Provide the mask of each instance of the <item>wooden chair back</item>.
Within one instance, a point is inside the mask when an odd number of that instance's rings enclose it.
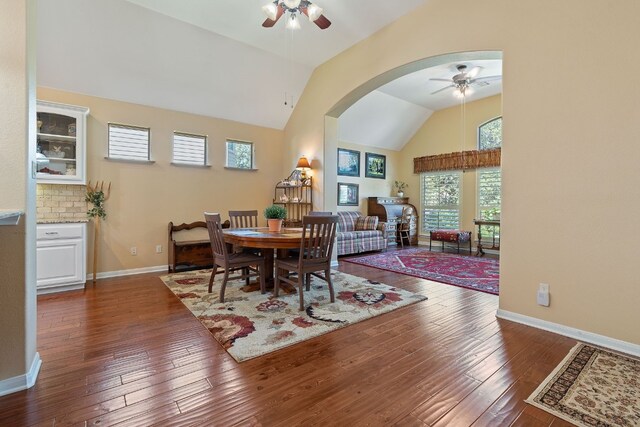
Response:
[[[311,261],[315,263],[330,263],[336,232],[338,220],[338,216],[330,215],[332,216],[303,216],[303,231],[300,250],[300,262]]]
[[[243,210],[241,211],[229,211],[229,215],[231,224],[231,228],[251,228],[258,227],[258,210]]]
[[[322,211],[311,211],[307,214],[310,216],[331,216],[333,215],[332,212]]]
[[[204,214],[209,235],[214,258],[223,259],[225,260],[225,266],[228,259],[228,253],[226,245],[224,241],[224,236],[222,230],[222,223],[220,214],[205,212]]]

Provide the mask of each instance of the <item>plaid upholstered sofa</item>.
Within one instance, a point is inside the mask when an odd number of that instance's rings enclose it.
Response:
[[[337,247],[338,255],[345,255],[377,250],[382,250],[387,248],[386,223],[378,221],[378,216],[364,216],[359,212],[347,211],[349,212],[337,212],[339,218],[337,232]]]

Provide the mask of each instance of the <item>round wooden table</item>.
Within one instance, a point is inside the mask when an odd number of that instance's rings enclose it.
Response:
[[[282,258],[286,257],[289,249],[299,248],[302,240],[302,228],[284,228],[279,232],[270,232],[267,227],[261,227],[257,228],[225,229],[223,231],[225,242],[232,245],[242,247],[259,248],[265,258],[265,281],[271,285],[274,283],[274,256],[276,250],[278,258]]]

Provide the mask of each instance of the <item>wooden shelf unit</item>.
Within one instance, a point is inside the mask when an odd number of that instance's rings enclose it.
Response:
[[[298,227],[302,225],[302,218],[310,212],[313,208],[313,201],[312,178],[310,177],[303,182],[293,179],[283,180],[275,186],[273,204],[284,206],[287,211],[287,217],[283,224],[286,227]],[[288,184],[283,184],[283,182],[291,182],[295,181],[296,185]],[[295,172],[289,178],[296,177]]]

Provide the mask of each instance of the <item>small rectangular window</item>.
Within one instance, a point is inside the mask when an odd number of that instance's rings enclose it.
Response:
[[[150,161],[150,129],[148,128],[111,123],[108,123],[108,158],[138,161]]]
[[[432,230],[441,229],[459,229],[461,194],[461,172],[450,172],[424,173],[421,176],[422,198],[422,206],[423,218],[422,231],[426,233]]]
[[[198,165],[203,166],[207,164],[207,137],[203,135],[190,134],[179,132],[174,132],[173,141],[173,163],[191,165]]]
[[[254,169],[253,147],[253,143],[233,140],[227,140],[227,161],[226,165],[228,168],[249,169]]]

